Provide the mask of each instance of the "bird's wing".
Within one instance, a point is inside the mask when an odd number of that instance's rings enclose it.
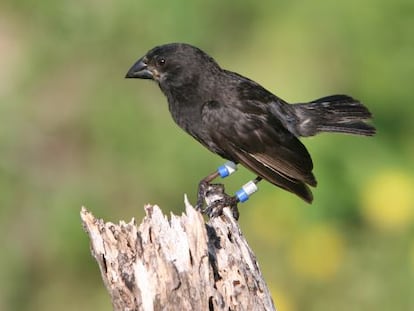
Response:
[[[222,150],[221,155],[241,164],[268,181],[278,186],[296,194],[308,202],[312,202],[312,194],[306,184],[316,187],[316,181],[312,173],[313,165],[310,155],[304,146],[292,133],[287,130],[277,118],[268,111],[268,105],[259,101],[245,100],[243,102],[237,101],[231,105],[219,103],[202,108],[203,121],[208,127],[210,136],[217,149]]]
[[[255,155],[239,148],[235,148],[234,153],[238,160],[238,162],[266,180],[277,186],[278,186],[297,195],[309,203],[312,202],[313,198],[312,192],[306,184],[306,183],[291,177],[283,173],[279,169],[279,167],[271,166],[257,158]]]

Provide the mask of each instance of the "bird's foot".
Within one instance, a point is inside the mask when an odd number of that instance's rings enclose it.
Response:
[[[239,213],[237,204],[239,200],[235,196],[231,196],[225,193],[224,186],[223,184],[208,184],[204,198],[206,205],[206,207],[200,211],[210,217],[216,217],[222,215],[224,207],[228,207],[231,209],[233,216],[236,220],[239,218]]]
[[[223,214],[223,210],[225,207],[229,207],[232,212],[233,217],[237,220],[239,219],[239,212],[237,202],[238,204],[237,198],[233,196],[230,196],[226,194],[226,196],[219,200],[214,201],[203,210],[203,213],[207,215],[211,218],[213,217],[217,217]]]
[[[224,178],[232,174],[237,170],[237,166],[234,162],[228,161],[223,165],[200,181],[198,188],[196,207],[196,209],[210,217],[215,217],[221,215],[224,207],[230,207],[233,212],[233,216],[238,220],[239,214],[237,207],[238,197],[233,197],[226,194],[224,188],[224,184],[211,184],[211,181],[220,176],[220,177]],[[204,208],[205,203],[206,207]]]
[[[229,176],[234,173],[237,169],[237,164],[231,161],[227,161],[215,171],[211,173],[199,182],[196,209],[202,211],[202,210],[207,192],[208,188],[212,185],[209,183],[215,179],[215,178],[219,177],[224,178]],[[224,186],[222,192],[224,193]]]
[[[197,199],[197,201],[195,206],[195,210],[196,209],[202,212],[203,212],[203,209],[205,198],[207,194],[208,189],[210,185],[210,183],[204,180],[200,181],[198,188]]]

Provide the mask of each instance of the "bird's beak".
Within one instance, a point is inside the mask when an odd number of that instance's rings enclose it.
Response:
[[[133,78],[148,79],[152,79],[155,77],[154,76],[151,70],[149,70],[145,60],[145,56],[144,58],[139,59],[129,70],[126,75],[125,78]]]

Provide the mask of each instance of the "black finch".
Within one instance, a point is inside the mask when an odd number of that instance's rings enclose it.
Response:
[[[211,151],[230,161],[240,164],[259,176],[257,180],[263,179],[275,185],[293,193],[310,203],[314,199],[309,186],[315,187],[317,183],[312,171],[313,163],[308,151],[298,138],[314,135],[321,132],[334,132],[370,136],[375,135],[375,127],[365,122],[372,117],[370,111],[356,99],[346,95],[332,95],[305,103],[290,104],[270,92],[257,83],[237,73],[222,69],[215,60],[197,47],[181,43],[173,43],[155,47],[135,63],[127,73],[126,78],[154,79],[168,100],[169,109],[174,120],[180,127]]]

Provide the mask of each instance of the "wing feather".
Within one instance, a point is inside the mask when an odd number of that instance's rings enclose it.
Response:
[[[221,101],[214,101],[214,105],[210,102],[202,107],[202,120],[208,131],[209,143],[207,147],[224,157],[241,164],[261,177],[275,185],[296,194],[307,202],[312,202],[312,193],[307,185],[316,186],[316,180],[312,172],[313,166],[312,160],[307,150],[297,137],[286,128],[275,115],[270,112],[270,105],[259,100],[262,94],[257,94],[257,87],[254,94],[243,89],[243,98],[236,100],[227,97]],[[248,98],[249,94],[257,98]]]
[[[236,156],[241,164],[266,180],[279,187],[296,194],[304,200],[310,203],[312,202],[313,198],[312,192],[306,184],[289,176],[284,174],[280,171],[277,170],[277,168],[269,166],[257,159],[255,156],[240,149],[235,149],[234,151],[237,156]]]

